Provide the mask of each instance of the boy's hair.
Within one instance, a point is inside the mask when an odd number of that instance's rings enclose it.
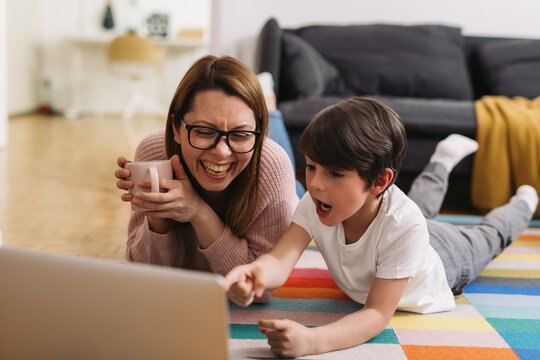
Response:
[[[383,174],[386,167],[394,171],[393,183],[397,177],[407,148],[407,142],[405,128],[402,120],[396,112],[376,100],[364,97],[354,97],[328,107],[319,112],[306,128],[302,134],[299,145],[302,152],[312,160],[328,169],[335,170],[356,170],[361,178],[365,180],[368,188],[375,183],[379,175]]]

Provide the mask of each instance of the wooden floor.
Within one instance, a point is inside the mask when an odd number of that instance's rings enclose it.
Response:
[[[86,255],[105,258],[121,258],[124,253],[130,207],[120,200],[121,191],[116,188],[114,174],[117,156],[123,155],[132,160],[136,145],[147,133],[164,128],[166,120],[154,118],[136,118],[126,130],[120,117],[112,116],[74,119],[46,116],[40,114],[9,118],[9,143],[7,148],[0,150],[0,228],[2,232],[4,245],[13,245],[79,255]]]

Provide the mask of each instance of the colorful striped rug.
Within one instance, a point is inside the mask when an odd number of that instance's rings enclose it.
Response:
[[[307,356],[302,359],[478,359],[540,359],[540,228],[531,227],[498,257],[494,259],[475,281],[466,287],[464,294],[456,299],[456,309],[450,312],[426,315],[397,312],[381,334],[367,343],[350,349],[318,355]],[[255,304],[245,309],[230,303],[230,347],[235,355],[261,359],[274,358],[264,337],[258,330],[256,323],[259,319],[287,318],[308,326],[319,326],[336,320],[362,307],[352,301],[336,286],[325,267],[322,257],[315,247],[310,246],[304,253],[285,285],[274,291],[269,304],[259,305]]]

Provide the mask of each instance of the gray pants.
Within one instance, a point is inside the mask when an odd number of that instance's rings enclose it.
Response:
[[[431,220],[438,214],[447,190],[449,173],[441,163],[429,163],[423,171],[414,181],[408,195],[419,207],[426,218],[430,239],[430,243],[442,259],[449,285],[455,295],[461,294],[465,286],[474,280],[493,258],[499,254],[510,244],[526,229],[533,214],[528,207],[525,201],[513,199],[505,205],[497,208],[485,215],[478,224],[470,225],[455,225]]]

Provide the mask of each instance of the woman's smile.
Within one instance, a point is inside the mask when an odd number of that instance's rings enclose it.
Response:
[[[226,177],[230,174],[233,165],[232,163],[224,164],[216,164],[205,160],[201,160],[200,162],[204,171],[205,171],[206,175],[213,179],[222,179]]]

